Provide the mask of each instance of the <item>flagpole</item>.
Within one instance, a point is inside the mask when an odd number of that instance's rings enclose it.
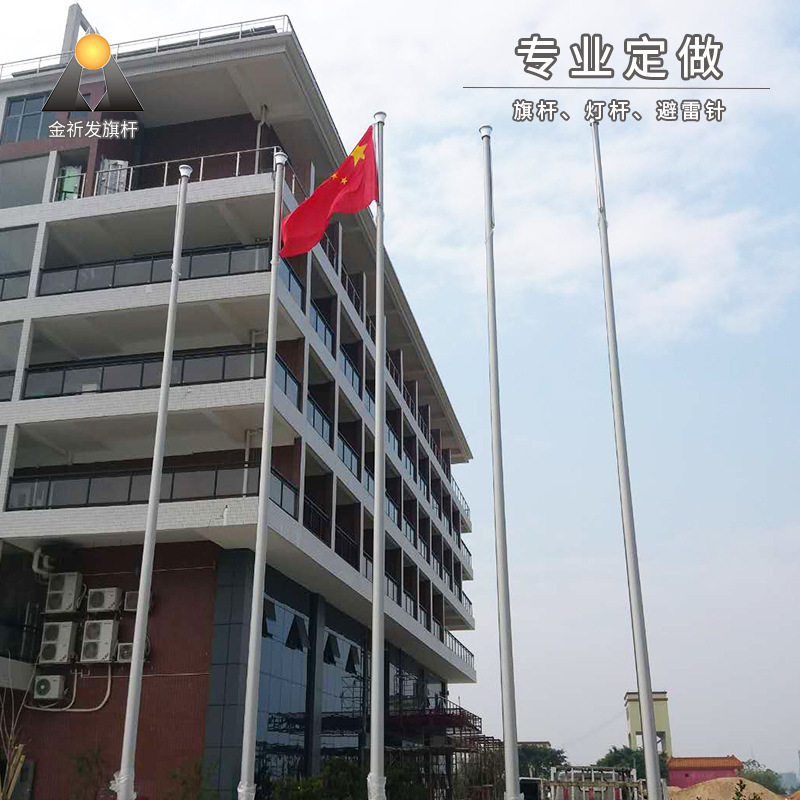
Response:
[[[609,248],[607,220],[598,126],[597,122],[592,122],[594,164],[595,168],[598,211],[598,225],[600,234],[606,323],[619,487],[635,660],[639,700],[641,714],[648,800],[661,800],[660,765],[657,746],[650,669],[635,530],[622,398]]]
[[[169,395],[171,378],[185,218],[185,211],[188,182],[193,170],[189,165],[181,165],[178,191],[171,272],[171,278],[154,447],[138,593],[132,653],[126,707],[120,769],[112,785],[116,789],[118,800],[133,800],[135,761],[145,650],[146,645],[155,547],[168,414]]]
[[[270,500],[271,454],[273,435],[273,398],[277,333],[279,253],[280,249],[284,177],[287,155],[277,150],[274,155],[275,167],[273,223],[272,231],[270,287],[267,335],[265,381],[257,520],[249,637],[240,780],[237,789],[238,800],[254,800],[256,792],[255,777],[255,757],[258,713],[259,687],[268,531],[268,511]]]
[[[493,240],[494,221],[491,144],[491,125],[480,127],[484,157],[485,226],[487,300],[488,320],[493,479],[499,634],[501,676],[502,714],[505,772],[505,800],[521,799],[520,786],[511,618],[502,446],[499,379],[494,256]]]
[[[386,405],[385,396],[386,341],[384,302],[384,219],[383,132],[386,115],[383,111],[374,114],[375,149],[378,180],[378,197],[376,219],[376,325],[375,430],[373,556],[372,649],[370,678],[371,696],[370,732],[370,771],[367,778],[368,800],[386,800],[386,780],[384,772],[384,640],[385,554],[385,425]]]

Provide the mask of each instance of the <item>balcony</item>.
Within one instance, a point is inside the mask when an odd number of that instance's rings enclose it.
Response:
[[[364,560],[363,562],[362,573],[365,578],[371,582],[372,582],[373,578],[373,562],[371,557],[365,551],[363,554]]]
[[[343,348],[340,348],[339,355],[339,363],[344,373],[345,377],[351,385],[357,394],[361,395],[361,375],[353,361]]]
[[[366,466],[363,471],[363,482],[365,487],[370,495],[374,497],[375,487],[375,482],[373,473]]]
[[[133,468],[86,472],[56,472],[27,477],[11,477],[6,509],[11,511],[140,504],[148,502],[151,467]],[[227,498],[257,495],[260,467],[257,462],[245,464],[225,464],[194,466],[165,466],[162,475],[160,501],[167,502]],[[298,490],[273,467],[270,485],[270,499],[293,517],[297,518]]]
[[[400,513],[398,505],[386,494],[385,498],[386,514],[395,524],[399,529],[400,525]]]
[[[386,421],[386,441],[390,448],[392,450],[396,453],[398,457],[401,455],[400,441],[395,429]]]
[[[340,459],[354,476],[358,479],[359,477],[360,459],[354,448],[345,440],[341,434],[338,434],[337,441],[337,453]]]
[[[332,424],[330,419],[327,415],[310,395],[308,394],[306,416],[308,421],[321,438],[331,447]]]
[[[385,592],[387,597],[394,602],[399,604],[399,590],[398,583],[387,573],[385,573]]]
[[[368,412],[374,419],[375,415],[375,399],[373,394],[367,389],[365,389],[364,396],[364,401]]]
[[[38,292],[39,296],[46,296],[114,288],[121,288],[171,282],[172,255],[165,253],[158,253],[131,259],[123,259],[43,270],[40,274]],[[180,269],[182,281],[206,278],[238,275],[262,271],[270,272],[270,245],[257,245],[199,249],[185,251],[182,257]],[[280,260],[279,276],[293,298],[302,309],[304,292],[302,283],[286,261]]]
[[[402,394],[405,402],[411,412],[412,417],[416,418],[416,405],[412,396],[410,392],[407,387],[403,386]]]
[[[428,484],[423,475],[420,473],[417,480],[417,484],[424,497],[428,499],[429,491]]]
[[[19,299],[27,297],[29,284],[30,273],[26,271],[24,272],[17,272],[0,274],[0,301]]]
[[[360,295],[350,277],[343,267],[342,268],[340,273],[342,284],[344,287],[348,296],[359,315],[361,314],[362,308],[362,303]]]
[[[334,350],[334,334],[332,329],[323,315],[319,308],[313,300],[310,301],[309,316],[311,325],[323,342],[327,350],[333,355]]]
[[[0,402],[12,400],[12,396],[15,374],[14,370],[8,370],[6,371],[0,371]]]
[[[443,569],[440,557],[434,553],[432,557],[432,564],[434,569],[434,573],[438,575],[441,578],[443,578]]]
[[[267,147],[263,148],[209,154],[141,164],[133,164],[96,170],[92,182],[89,181],[89,173],[67,168],[54,182],[51,202],[78,200],[90,196],[107,196],[142,190],[176,185],[180,179],[179,167],[185,163],[194,169],[188,182],[197,183],[223,178],[237,178],[250,175],[274,173],[274,157],[279,148]],[[293,193],[304,197],[308,195],[291,166],[287,163],[285,178]]]
[[[450,482],[453,492],[453,496],[464,511],[466,516],[470,517],[470,508],[463,494],[455,480],[451,474],[450,478]]]
[[[160,386],[163,358],[163,353],[147,354],[65,362],[31,367],[27,370],[22,397],[28,399],[156,388]],[[246,345],[217,348],[207,348],[174,352],[170,385],[178,386],[256,379],[265,377],[266,347],[262,345],[255,348]],[[280,356],[276,355],[275,384],[283,391],[295,407],[299,407],[300,383]]]
[[[416,538],[416,529],[414,524],[408,518],[404,516],[402,529],[405,537],[412,545],[412,546],[416,546],[415,542]]]
[[[415,471],[414,458],[403,448],[403,464],[406,471],[413,482],[415,479]]]
[[[462,560],[468,567],[472,571],[473,564],[472,560],[472,556],[471,552],[463,541],[461,541],[460,546],[460,553]]]
[[[417,548],[425,561],[428,562],[429,560],[429,546],[421,537],[417,537]]]
[[[345,561],[357,570],[359,569],[359,548],[358,544],[351,534],[346,531],[337,524],[336,529],[335,552]]]
[[[403,607],[406,612],[416,620],[416,601],[412,594],[404,590],[403,595]]]
[[[426,629],[430,630],[430,615],[427,609],[426,610],[421,604],[418,608],[418,620]]]
[[[392,378],[399,389],[401,383],[399,370],[398,369],[391,358],[387,352],[386,355],[386,365],[389,373]]]
[[[474,669],[474,654],[465,646],[449,631],[445,630],[444,635],[444,641],[445,645],[470,667]]]
[[[310,531],[329,547],[330,544],[331,518],[321,507],[307,496],[304,497],[303,521],[304,527]]]

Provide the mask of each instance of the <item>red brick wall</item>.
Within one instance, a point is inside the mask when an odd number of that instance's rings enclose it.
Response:
[[[161,800],[176,788],[169,774],[176,768],[199,761],[203,753],[216,576],[217,547],[207,542],[157,545],[153,580],[154,602],[147,631],[151,641],[151,654],[145,665],[136,764],[136,789],[142,799]],[[98,748],[109,777],[119,768],[129,671],[125,665],[112,665],[112,692],[103,710],[87,713],[25,711],[20,724],[27,757],[36,761],[33,800],[68,800],[74,796],[79,781],[71,758]],[[141,547],[125,547],[77,550],[71,563],[62,567],[81,571],[88,588],[119,586],[124,590],[137,589]],[[83,667],[79,668],[75,708],[91,708],[102,702],[107,686],[107,666]],[[133,641],[134,614],[121,614],[119,641]],[[56,667],[40,670],[47,673],[65,671]]]

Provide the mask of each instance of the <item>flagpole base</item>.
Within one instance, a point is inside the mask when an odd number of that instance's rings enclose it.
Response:
[[[386,777],[377,777],[371,772],[367,775],[368,795],[368,800],[386,800]]]
[[[255,800],[256,788],[255,784],[242,781],[237,785],[237,796],[238,800]]]

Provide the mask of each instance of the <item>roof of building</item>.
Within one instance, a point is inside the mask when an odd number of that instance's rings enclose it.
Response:
[[[741,769],[743,766],[742,762],[736,757],[732,755],[721,757],[673,757],[668,759],[668,769],[708,769],[731,768]]]

